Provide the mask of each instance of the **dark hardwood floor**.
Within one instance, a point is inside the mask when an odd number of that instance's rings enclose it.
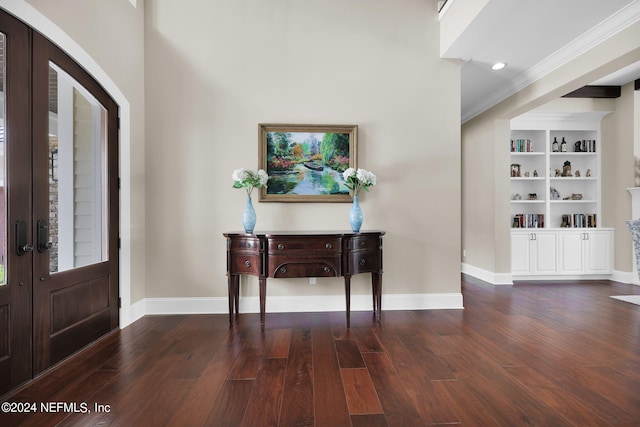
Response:
[[[611,295],[640,294],[640,287],[605,281],[546,283],[519,283],[515,286],[494,287],[463,275],[465,310],[383,311],[381,324],[373,323],[371,313],[353,312],[351,330],[347,330],[343,313],[267,314],[265,330],[261,333],[258,314],[242,314],[231,329],[226,315],[148,316],[98,342],[17,392],[1,398],[2,402],[36,403],[37,414],[0,414],[0,426],[104,425],[139,426],[281,426],[356,427],[453,425],[466,426],[640,426],[640,306],[612,299]],[[43,403],[56,412],[42,413]]]

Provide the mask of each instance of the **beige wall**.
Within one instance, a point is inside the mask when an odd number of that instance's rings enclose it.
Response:
[[[509,162],[505,134],[509,119],[539,107],[558,110],[558,104],[544,105],[563,95],[627,65],[640,60],[640,23],[636,23],[616,35],[580,55],[556,70],[482,114],[462,125],[462,160],[480,158],[487,162],[487,170],[481,170],[485,165],[463,165],[462,180],[462,248],[467,250],[467,256],[461,259],[464,264],[497,277],[510,275],[508,175],[504,171]],[[592,110],[605,108],[615,112],[603,120],[603,139],[612,145],[603,149],[603,226],[616,227],[615,240],[615,269],[627,273],[631,271],[631,253],[630,240],[623,221],[630,216],[630,200],[625,188],[633,185],[632,155],[633,145],[633,95],[631,86],[625,86],[622,97],[615,101],[602,102],[563,100],[562,108]],[[494,217],[496,222],[483,221],[481,231],[476,227],[477,218]],[[490,200],[477,203],[481,196],[477,192],[483,190]],[[484,154],[483,147],[494,152]]]
[[[226,296],[225,247],[222,232],[240,229],[245,193],[232,188],[231,172],[237,167],[258,168],[258,123],[358,124],[359,128],[359,166],[377,173],[378,185],[361,197],[365,228],[385,230],[385,293],[412,294],[460,292],[459,268],[460,232],[459,65],[439,58],[438,29],[435,1],[411,0],[394,1],[370,0],[204,2],[194,0],[146,1],[145,37],[147,116],[147,297]],[[255,203],[258,218],[256,230],[348,229],[349,204]],[[315,287],[301,280],[270,280],[269,295],[343,294],[341,279],[320,279]],[[353,293],[369,293],[368,276],[354,278]],[[251,293],[257,294],[257,282],[249,278]]]
[[[131,302],[153,297],[227,297],[224,231],[240,229],[245,194],[231,187],[231,170],[240,167],[257,168],[257,123],[342,123],[359,125],[359,165],[378,174],[378,185],[361,199],[366,228],[385,229],[385,294],[460,294],[459,265],[460,241],[460,110],[459,63],[440,59],[436,0],[403,0],[391,3],[385,0],[309,1],[290,2],[283,0],[236,2],[179,0],[138,2],[137,9],[126,0],[62,1],[28,0],[31,5],[81,46],[123,93],[131,107],[130,128],[122,129],[130,143],[124,166],[130,174],[130,225],[131,251],[123,262],[131,264]],[[349,204],[256,203],[259,230],[308,229],[327,230],[348,228]],[[309,286],[305,280],[273,281],[269,295],[343,294],[343,285],[340,279],[319,279],[320,286]],[[369,294],[367,277],[356,277],[352,293]],[[256,295],[256,285],[247,293]]]

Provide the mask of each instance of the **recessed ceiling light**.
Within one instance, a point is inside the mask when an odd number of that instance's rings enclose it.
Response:
[[[502,62],[498,62],[491,66],[492,71],[493,70],[500,70],[506,67],[507,65],[506,63]]]

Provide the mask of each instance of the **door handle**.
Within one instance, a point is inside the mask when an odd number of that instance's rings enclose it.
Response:
[[[34,248],[32,244],[27,242],[27,223],[23,220],[17,221],[15,226],[16,230],[16,251],[17,255],[21,256],[28,252],[32,252]]]
[[[52,247],[52,242],[48,242],[48,226],[46,220],[39,219],[37,222],[37,248],[38,252],[42,252],[47,251]]]

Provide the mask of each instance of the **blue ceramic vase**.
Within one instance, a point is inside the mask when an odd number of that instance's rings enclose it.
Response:
[[[252,204],[251,194],[247,198],[247,203],[244,210],[243,215],[243,222],[244,228],[246,233],[253,233],[255,227],[256,221],[256,213]]]
[[[354,196],[354,198],[350,213],[350,224],[353,232],[359,232],[363,221],[363,216],[362,211],[359,204],[358,196]]]

